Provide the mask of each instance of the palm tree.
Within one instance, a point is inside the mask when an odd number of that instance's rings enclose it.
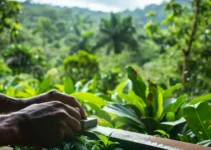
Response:
[[[75,21],[72,27],[72,33],[70,34],[69,35],[66,40],[67,44],[69,44],[71,45],[71,49],[70,54],[72,54],[76,53],[80,50],[84,50],[90,52],[93,46],[92,45],[90,41],[94,35],[95,33],[93,29],[89,29],[91,28],[90,26],[92,22],[91,21],[89,18],[90,17],[86,17],[79,15],[77,15],[75,19]]]
[[[124,50],[125,46],[127,46],[133,50],[135,50],[137,46],[138,45],[136,40],[134,37],[135,29],[133,26],[132,17],[127,17],[121,18],[120,14],[117,14],[111,13],[110,19],[105,19],[105,18],[101,20],[100,29],[101,34],[99,36],[100,39],[94,47],[93,50],[95,50],[104,46],[107,46],[107,51],[108,55],[113,49],[116,54],[120,53]]]

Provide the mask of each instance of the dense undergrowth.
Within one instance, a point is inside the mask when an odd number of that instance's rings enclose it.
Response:
[[[95,135],[93,139],[93,136],[92,138],[85,136],[77,136],[74,140],[70,141],[63,142],[63,143],[59,145],[54,147],[55,148],[33,148],[27,147],[15,146],[14,149],[17,150],[123,150],[125,149],[121,148],[120,144],[116,142],[109,141],[109,138],[106,137],[102,135]]]
[[[47,77],[41,82],[35,82],[36,80],[31,79],[31,81],[24,78],[13,79],[8,82],[1,85],[3,92],[9,96],[25,98],[33,96],[47,91],[53,88],[77,98],[85,108],[89,115],[90,116],[98,118],[99,123],[101,126],[105,126],[113,128],[117,128],[131,131],[141,133],[159,136],[161,137],[174,139],[186,142],[201,144],[206,146],[210,145],[211,132],[210,123],[211,117],[206,114],[210,114],[210,105],[209,101],[211,98],[211,94],[204,95],[190,100],[186,94],[179,95],[179,89],[183,88],[182,84],[177,84],[165,90],[150,81],[146,84],[133,68],[128,67],[128,79],[119,84],[116,88],[107,95],[103,93],[92,91],[96,88],[97,84],[96,78],[84,84],[78,82],[74,85],[70,77],[65,78],[63,84],[53,84],[51,75]]]

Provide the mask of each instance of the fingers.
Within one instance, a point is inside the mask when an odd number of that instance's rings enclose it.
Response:
[[[80,121],[81,119],[81,115],[79,111],[78,112],[79,108],[77,111],[77,109],[70,106],[65,106],[67,107],[66,110],[68,113],[68,115],[69,113],[71,117],[72,116],[78,120]]]
[[[52,100],[57,100],[61,101],[61,102],[69,105],[74,107],[78,107],[80,111],[81,117],[83,118],[87,118],[87,115],[84,109],[74,97],[69,96],[65,94],[60,93],[56,91],[52,91],[52,93],[50,94],[52,98]]]
[[[80,121],[81,119],[81,115],[78,108],[73,108],[75,107],[68,106],[63,103],[59,101],[51,101],[53,102],[49,102],[45,103],[48,105],[46,106],[52,106],[53,110],[56,111],[60,112],[61,114],[65,113],[63,114],[67,114],[74,117],[75,118]]]
[[[69,139],[73,139],[75,136],[75,135],[73,131],[69,125],[67,123],[64,129],[64,138],[67,139],[65,138]]]
[[[71,116],[66,116],[68,117],[66,121],[66,122],[70,129],[72,129],[73,133],[77,133],[80,132],[81,128],[81,126],[80,121],[75,118]]]
[[[69,126],[73,131],[75,133],[79,132],[81,130],[80,119],[81,121],[81,116],[78,110],[79,110],[78,108],[74,108],[70,106],[66,106],[66,105],[60,102],[56,101],[50,103],[54,103],[54,107],[56,108],[60,108],[59,109],[58,113],[62,116],[59,118],[64,118],[64,120]]]
[[[66,119],[68,126],[69,124],[69,126],[73,131],[75,133],[79,132],[81,129],[80,118],[77,117],[81,117],[80,116],[79,112],[72,107],[67,107],[69,108],[68,112],[69,111],[68,113],[72,113],[73,115],[73,112],[75,116],[71,115],[68,115],[67,117],[67,121]]]

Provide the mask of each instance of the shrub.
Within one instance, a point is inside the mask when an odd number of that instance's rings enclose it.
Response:
[[[72,77],[73,81],[77,81],[83,79],[92,79],[93,76],[97,73],[98,73],[99,69],[99,63],[98,58],[94,55],[90,54],[87,52],[83,51],[79,51],[79,52],[71,56],[69,56],[64,60],[64,64],[66,75],[71,76],[71,79]]]

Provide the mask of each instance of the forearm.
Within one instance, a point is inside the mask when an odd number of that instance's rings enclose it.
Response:
[[[51,98],[55,92],[56,91],[50,91],[48,92],[31,98],[23,99],[18,99],[9,97],[2,94],[0,94],[0,114],[8,113],[18,111],[33,104],[43,103],[44,102],[48,102]]]
[[[12,126],[11,123],[12,120],[10,120],[10,117],[6,115],[0,115],[0,146],[5,146],[15,144],[15,143],[17,136],[16,137],[18,130],[17,131],[16,127]]]
[[[0,114],[8,113],[12,112],[17,111],[25,107],[26,103],[23,101],[22,100],[18,100],[14,98],[9,97],[2,94],[0,94]]]

